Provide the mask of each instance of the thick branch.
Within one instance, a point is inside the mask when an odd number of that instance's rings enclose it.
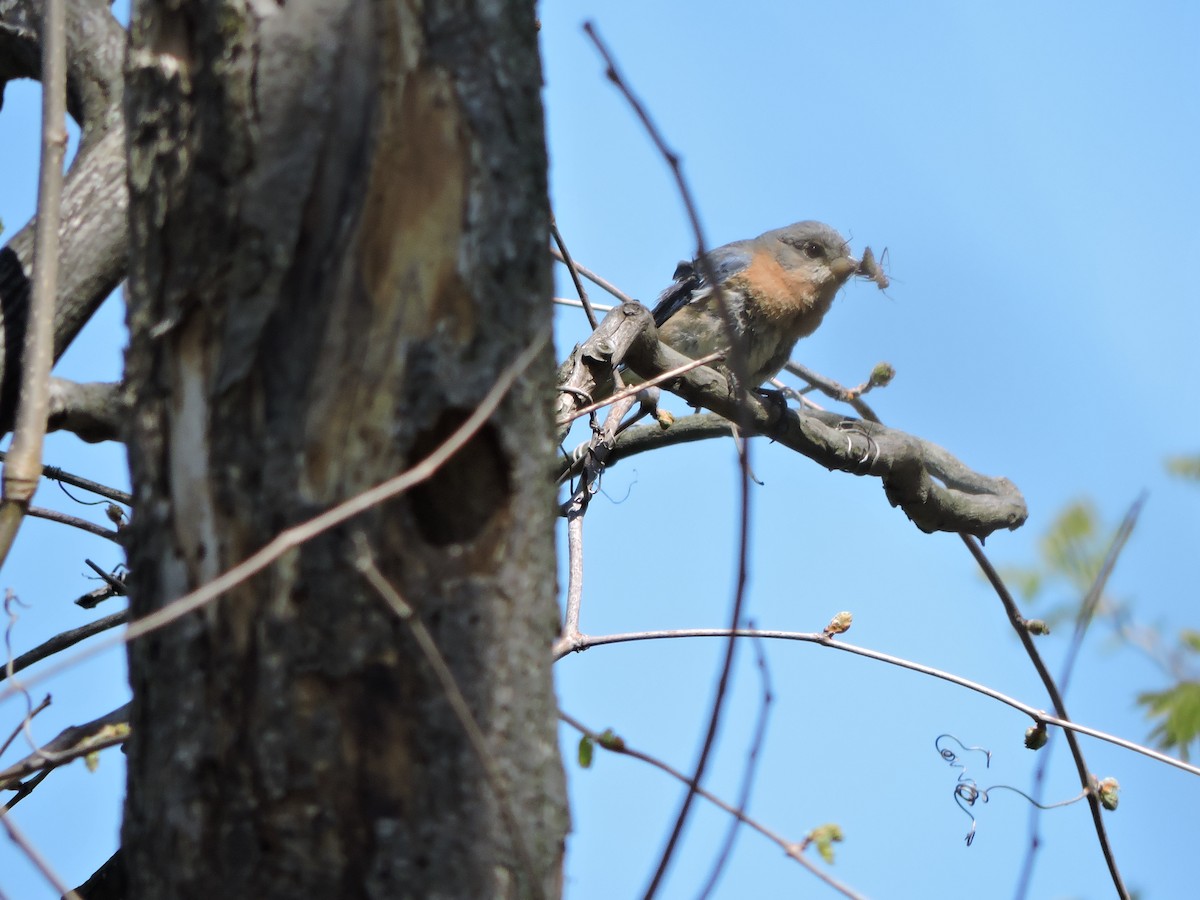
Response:
[[[782,409],[778,404],[750,394],[740,412],[727,378],[717,370],[700,366],[663,384],[694,406],[709,409],[728,420],[744,421],[747,432],[763,435],[804,455],[831,470],[880,477],[891,505],[899,506],[923,532],[946,531],[985,537],[1000,528],[1015,529],[1025,522],[1027,511],[1019,490],[1009,480],[976,473],[938,445],[881,425],[822,411]],[[607,315],[592,339],[579,346],[560,370],[559,386],[571,388],[560,395],[559,405],[582,404],[581,396],[604,397],[612,392],[611,372],[622,360],[643,377],[649,378],[687,363],[687,358],[656,341],[629,332],[638,326],[653,334],[649,312],[639,305],[625,304]],[[699,422],[683,441],[717,433],[712,422]]]
[[[0,771],[0,790],[15,790],[22,779],[31,774],[52,768],[107,747],[124,743],[129,733],[129,703],[121,707],[82,725],[68,727],[53,739],[33,752],[23,759]]]
[[[65,430],[90,443],[122,439],[122,432],[128,413],[127,398],[120,383],[79,383],[54,377],[50,383],[50,405],[47,431]]]
[[[127,35],[104,3],[73,0],[67,7],[68,109],[82,129],[81,143],[64,185],[59,234],[60,271],[54,325],[54,355],[57,360],[95,310],[125,276],[127,235],[124,121],[122,110],[122,63]],[[33,262],[33,237],[36,220],[29,221],[0,251],[0,421],[0,432],[11,429],[29,301]],[[40,78],[40,3],[30,0],[0,0],[0,93],[7,81],[18,78]]]
[[[108,9],[110,4],[96,0],[71,0],[66,7],[66,26],[68,69],[67,94],[68,111],[86,132],[89,128],[106,130],[121,123],[122,69],[125,45],[124,31]],[[0,0],[0,92],[7,81],[24,78],[40,80],[40,40],[42,5],[38,0]]]
[[[714,413],[703,412],[675,419],[668,429],[657,424],[639,425],[628,428],[618,436],[615,445],[606,461],[609,468],[627,457],[661,448],[734,435],[734,429],[730,421]],[[574,449],[564,464],[564,471],[573,466],[588,447],[586,441]]]
[[[559,370],[557,382],[559,393],[553,418],[559,424],[556,440],[562,442],[570,428],[570,421],[577,411],[613,394],[615,390],[613,374],[623,359],[632,354],[646,355],[657,342],[657,334],[650,311],[638,302],[625,303],[609,312],[588,339],[575,348]]]

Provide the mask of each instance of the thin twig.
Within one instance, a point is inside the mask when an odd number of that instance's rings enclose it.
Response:
[[[788,361],[784,367],[786,371],[804,380],[813,387],[831,398],[848,404],[865,420],[882,424],[881,420],[871,407],[861,399],[861,394],[866,393],[873,384],[869,381],[855,389],[848,389],[836,382],[794,361]]]
[[[66,90],[66,55],[65,6],[62,0],[45,0],[41,33],[42,133],[34,264],[34,278],[22,359],[21,385],[12,442],[3,469],[3,499],[0,503],[0,566],[7,558],[42,471],[42,451],[49,409],[49,378],[54,356],[54,315],[58,283],[58,252],[64,156],[68,139],[65,124]]]
[[[561,635],[556,645],[575,646],[582,635],[579,629],[582,595],[583,573],[583,518],[587,503],[588,487],[582,484],[580,490],[572,497],[567,511],[568,535],[568,582],[564,623]]]
[[[41,476],[48,479],[65,483],[90,491],[111,500],[128,506],[132,506],[132,498],[131,494],[73,474],[55,466],[47,465],[42,467]],[[0,461],[6,460],[8,454],[4,451],[0,451]]]
[[[583,456],[579,484],[566,504],[564,514],[568,521],[569,575],[565,617],[562,631],[554,646],[555,650],[576,646],[581,635],[578,625],[580,617],[583,585],[583,520],[592,496],[598,488],[598,482],[626,415],[633,404],[632,396],[625,392],[626,396],[615,398],[602,426],[596,429]]]
[[[482,769],[495,798],[499,812],[511,837],[513,847],[526,874],[531,897],[545,897],[541,881],[534,866],[524,830],[514,811],[484,734],[478,724],[450,668],[432,636],[412,607],[378,569],[365,536],[357,531],[354,536],[356,548],[354,564],[365,579],[407,628],[433,672],[451,708],[463,729]]]
[[[1013,627],[1042,682],[1060,720],[1070,721],[1060,692],[1035,646],[1013,597],[975,539],[968,535],[959,535],[980,567],[1002,603]],[[1099,799],[1089,790],[1087,799],[1100,847],[1118,896],[1124,900],[1128,900],[1129,895],[1118,868],[1105,828]],[[1073,756],[1082,787],[1089,789],[1092,779],[1077,739],[1072,730],[1065,730],[1065,736]]]
[[[4,805],[0,815],[7,813],[26,797],[30,795],[49,775],[52,769],[45,769],[28,779],[22,782],[13,795]]]
[[[82,518],[56,510],[31,506],[25,511],[29,516],[55,522],[79,529],[94,535],[119,543],[118,532]]]
[[[15,658],[5,671],[0,671],[0,681],[44,659],[70,647],[94,635],[118,626],[127,621],[129,612],[122,611],[63,632],[50,638],[38,646]]]
[[[573,261],[555,221],[552,215],[550,224],[551,234],[561,257],[569,272],[590,326],[594,331],[598,326],[599,322],[592,308],[585,289],[580,278],[580,274]]]
[[[748,381],[747,353],[732,310],[706,252],[707,243],[696,205],[682,170],[678,154],[671,150],[644,106],[617,69],[614,58],[590,21],[583,28],[605,62],[607,76],[625,98],[670,169],[696,241],[695,261],[706,281],[710,284],[729,339],[727,364],[734,377],[737,406],[735,422],[743,434],[748,432],[749,413],[745,409]],[[654,896],[661,884],[682,833],[697,789],[703,777],[718,732],[737,644],[732,635],[728,641],[720,672],[704,742],[695,766],[694,774],[657,868],[645,893],[646,900]],[[729,628],[735,630],[742,617],[748,573],[749,531],[750,445],[741,440],[738,445],[740,470],[740,506],[737,574]]]
[[[573,414],[554,423],[560,427],[601,408],[635,395],[643,390],[671,380],[687,372],[725,358],[726,353],[723,349],[692,360],[688,363],[672,369],[654,377],[619,391],[611,396],[575,411]]]
[[[1095,611],[1118,559],[1134,529],[1147,497],[1144,491],[1130,506],[1112,541],[1100,568],[1080,606],[1071,640],[1064,658],[1063,669],[1059,679],[1060,692],[1065,695],[1068,689],[1076,658],[1082,645],[1084,635],[1094,616]]]
[[[122,634],[85,648],[30,678],[27,684],[33,684],[57,674],[99,653],[133,640],[165,626],[204,606],[270,565],[295,547],[381,503],[401,494],[432,476],[450,458],[468,442],[493,413],[519,376],[541,352],[549,337],[548,331],[537,338],[498,375],[495,383],[476,408],[446,440],[426,457],[406,471],[337,505],[313,518],[284,530],[257,552],[207,583],[130,624]],[[10,688],[0,692],[0,703],[16,693]]]
[[[712,895],[727,862],[731,856],[741,821],[748,805],[761,749],[765,742],[766,732],[770,716],[770,709],[774,699],[771,686],[770,674],[761,641],[753,638],[751,643],[755,653],[757,667],[761,677],[762,696],[758,717],[750,744],[742,783],[737,803],[737,816],[731,823],[721,848],[711,868],[709,876],[698,897],[702,900]],[[749,621],[748,628],[755,628],[754,621]]]
[[[42,477],[61,482],[85,489],[115,502],[131,507],[133,502],[132,494],[68,472],[58,467],[48,465],[43,467]]]
[[[85,562],[100,578],[113,593],[118,596],[125,596],[129,593],[127,586],[123,580],[107,572],[90,559],[85,558]]]
[[[0,815],[0,822],[7,831],[9,837],[22,851],[59,895],[65,900],[81,900],[77,892],[66,887],[66,885],[13,821],[11,815]]]
[[[3,603],[6,620],[4,636],[5,662],[5,673],[12,682],[12,686],[7,693],[20,695],[24,700],[26,713],[13,733],[0,747],[1,756],[9,746],[23,729],[31,746],[36,746],[30,727],[33,718],[50,705],[51,699],[49,693],[35,710],[31,694],[25,685],[15,677],[13,667],[12,636],[19,618],[16,608],[26,606],[12,590],[7,589]]]
[[[584,307],[581,301],[568,298],[558,297],[553,297],[552,302],[558,305],[569,306],[582,309]],[[606,314],[612,311],[615,307],[610,305],[589,303],[593,311]]]
[[[36,715],[43,711],[51,705],[51,695],[47,694],[39,704],[28,711],[21,721],[4,741],[0,745],[0,756],[4,753],[20,734],[27,729],[29,724]]]
[[[1056,716],[981,684],[951,673],[895,656],[837,640],[818,632],[812,633],[742,628],[731,631],[726,628],[692,628],[582,636],[576,652],[610,644],[682,638],[748,638],[752,637],[818,644],[828,648],[853,654],[943,680],[979,693],[1027,715],[1037,723],[1056,726],[1069,733],[1074,732],[1107,742],[1200,777],[1200,767],[1111,734]],[[556,661],[572,651],[568,650],[556,656]]]
[[[573,262],[574,268],[586,279],[590,281],[623,303],[636,302],[632,297],[590,269],[574,260]],[[552,247],[550,251],[554,258],[565,265],[567,261],[557,249]]]
[[[1085,634],[1116,562],[1135,526],[1147,496],[1143,492],[1131,505],[1110,545],[1103,562],[1080,606],[1073,634],[1065,656],[1059,679],[1060,690],[1064,696],[1067,692],[1075,662]],[[1030,811],[1028,827],[1029,840],[1014,896],[1019,900],[1027,896],[1032,878],[1036,854],[1040,842],[1038,831],[1041,807],[1039,802],[1044,795],[1046,774],[1054,747],[1052,740],[1039,754],[1033,777],[1033,807]]]
[[[789,841],[697,784],[684,774],[659,759],[630,747],[622,740],[614,740],[590,729],[568,714],[559,710],[559,718],[604,749],[645,762],[694,789],[695,793],[712,803],[773,842],[781,848],[786,855],[803,866],[828,885],[847,897],[862,898],[860,894],[822,870],[803,855],[803,844]]]

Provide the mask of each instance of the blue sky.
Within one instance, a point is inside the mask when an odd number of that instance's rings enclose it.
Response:
[[[1191,371],[1200,332],[1198,185],[1200,10],[1181,2],[1137,10],[1112,4],[659,4],[609,1],[541,6],[552,195],[557,221],[574,255],[634,295],[651,301],[694,245],[667,169],[612,86],[579,26],[592,18],[675,150],[679,152],[713,245],[810,217],[829,222],[861,246],[888,247],[894,283],[885,296],[865,281],[850,286],[796,358],[847,385],[862,381],[877,360],[893,362],[899,375],[871,401],[886,423],[941,444],[977,470],[1014,479],[1029,502],[1029,524],[986,542],[997,564],[1031,562],[1041,532],[1067,501],[1089,495],[1112,524],[1143,489],[1150,498],[1111,584],[1146,623],[1198,627],[1200,493],[1164,475],[1163,458],[1200,449]],[[870,897],[1009,897],[1027,844],[1025,801],[1001,791],[981,809],[975,845],[962,846],[969,823],[950,797],[957,774],[938,759],[933,740],[943,731],[993,751],[992,769],[979,782],[1027,788],[1037,758],[1021,746],[1027,718],[953,686],[810,645],[767,646],[775,699],[750,813],[792,840],[831,820],[845,830],[833,874]],[[1041,706],[1045,696],[995,601],[955,536],[920,534],[870,480],[828,471],[762,440],[754,445],[753,550],[748,612],[762,627],[814,631],[842,608],[856,615],[846,640],[942,668]],[[735,564],[736,474],[728,441],[632,458],[609,472],[586,520],[585,632],[721,625],[727,620]],[[573,715],[685,770],[699,748],[722,648],[715,640],[601,647],[558,663],[560,703]],[[681,798],[680,787],[637,762],[602,754],[582,772],[567,756],[575,828],[568,844],[567,898],[632,897],[645,887]],[[1200,780],[1103,743],[1083,740],[1092,771],[1122,781],[1121,809],[1105,818],[1127,884],[1153,899],[1193,893]],[[123,757],[109,750],[94,775],[77,763],[55,773],[14,815],[72,884],[87,876],[115,846]],[[55,527],[29,522],[2,580],[26,602],[13,639],[19,651],[86,618],[69,601],[87,589],[83,556],[113,565],[117,553]],[[1097,630],[1081,655],[1067,701],[1076,720],[1136,740],[1149,730],[1132,698],[1166,683],[1156,669]],[[1045,813],[1033,898],[1112,896],[1085,805]],[[0,212],[7,240],[33,208],[36,161],[37,87],[9,86],[0,118]],[[833,896],[771,844],[741,832],[718,897]],[[40,738],[117,706],[126,696],[120,655],[112,653],[51,684],[55,705],[35,721]],[[743,650],[708,787],[734,798],[761,694],[751,652]],[[694,897],[726,829],[726,818],[699,804],[661,896]],[[120,371],[121,307],[111,302],[58,369],[70,378],[113,378]],[[110,482],[125,482],[122,452],[55,437],[46,461]],[[0,890],[14,898],[52,896],[9,844],[0,842]],[[1047,780],[1050,800],[1074,795],[1078,784],[1064,747],[1056,748]],[[581,312],[555,312],[560,356],[587,333]],[[1066,628],[1038,644],[1055,671],[1066,644]],[[45,484],[36,501],[88,515]],[[0,712],[12,724],[21,711],[9,702]]]

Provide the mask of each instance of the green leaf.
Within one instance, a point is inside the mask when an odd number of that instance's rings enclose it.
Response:
[[[594,743],[590,736],[585,734],[580,739],[578,750],[578,761],[581,768],[587,769],[591,766],[594,755]]]
[[[1108,536],[1099,534],[1099,515],[1090,500],[1078,500],[1069,504],[1056,518],[1040,541],[1040,548],[1050,573],[1064,576],[1078,589],[1087,589],[1102,565],[1108,542]]]
[[[1180,642],[1185,648],[1195,652],[1200,652],[1200,632],[1194,629],[1186,628],[1181,630],[1179,637]]]
[[[1166,460],[1166,468],[1169,473],[1185,480],[1200,481],[1200,454],[1191,456],[1181,456],[1171,457]]]
[[[834,823],[830,823],[814,829],[807,835],[807,840],[816,845],[817,851],[826,863],[833,864],[834,860],[833,843],[843,841],[844,837],[840,826]]]
[[[1160,720],[1150,733],[1150,737],[1158,742],[1162,749],[1176,750],[1184,760],[1188,760],[1190,744],[1200,736],[1200,682],[1186,681],[1160,692],[1147,692],[1138,696],[1138,703],[1146,707],[1149,718]]]

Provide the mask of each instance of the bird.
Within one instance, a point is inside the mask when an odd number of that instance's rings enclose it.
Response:
[[[662,292],[652,312],[662,342],[693,360],[731,346],[726,321],[710,278],[718,283],[742,345],[750,387],[756,387],[776,375],[788,360],[797,341],[815,332],[847,278],[859,271],[860,264],[850,253],[848,243],[834,228],[811,219],[768,231],[754,238],[732,242],[712,250],[693,260],[680,262],[674,273],[673,283]]]

